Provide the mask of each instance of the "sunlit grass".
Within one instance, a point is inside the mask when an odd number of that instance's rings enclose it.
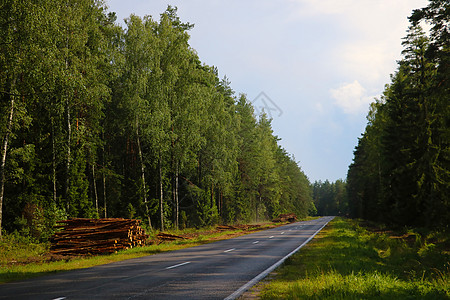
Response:
[[[272,284],[270,289],[264,292],[262,299],[431,299],[448,299],[448,289],[443,286],[444,282],[422,281],[404,281],[393,275],[374,272],[343,275],[334,270],[329,270],[294,282],[278,281]]]
[[[416,233],[410,232],[405,235],[407,239],[397,238],[384,233],[371,232],[360,226],[354,221],[339,219],[335,219],[309,244],[289,259],[278,272],[276,278],[263,288],[261,294],[261,299],[419,299],[450,299],[450,274],[449,255],[437,246],[431,246],[429,241],[435,233],[423,238],[415,238]],[[444,244],[448,238],[444,235],[438,235]]]

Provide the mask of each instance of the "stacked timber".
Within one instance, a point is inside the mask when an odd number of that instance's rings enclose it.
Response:
[[[218,225],[217,227],[216,225],[216,230],[221,231],[227,231],[238,230],[239,228],[235,226],[227,225]]]
[[[117,218],[94,219],[80,218],[68,219],[70,220],[59,221],[55,227],[63,230],[57,232],[50,238],[51,244],[50,253],[60,255],[91,255],[115,252],[119,250],[131,248],[137,246],[144,245],[148,237],[144,230],[140,225],[140,220]]]
[[[253,225],[237,225],[233,226],[229,225],[220,225],[216,226],[216,230],[220,231],[224,231],[243,230],[255,230],[260,229],[261,225],[257,224]]]
[[[188,239],[185,237],[176,235],[162,232],[159,232],[156,237],[160,242],[167,241],[173,241],[181,239]]]
[[[288,214],[280,214],[279,217],[272,220],[274,222],[295,222],[297,221],[297,217],[294,213],[290,213]]]

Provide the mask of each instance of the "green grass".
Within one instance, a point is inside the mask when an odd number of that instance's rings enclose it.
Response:
[[[449,236],[443,233],[431,233],[425,236],[411,231],[402,233],[402,238],[388,231],[380,232],[372,231],[360,226],[357,221],[336,218],[304,248],[287,260],[283,266],[278,270],[274,280],[263,286],[260,295],[262,299],[423,299],[450,299],[450,255],[448,251]]]

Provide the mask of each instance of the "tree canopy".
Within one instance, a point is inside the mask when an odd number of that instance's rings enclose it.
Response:
[[[375,220],[397,225],[436,227],[447,227],[450,219],[450,89],[449,40],[450,8],[448,1],[432,0],[427,7],[413,11],[409,19],[411,24],[406,36],[403,40],[403,58],[398,63],[397,72],[391,76],[391,83],[387,85],[381,99],[372,105],[368,117],[368,124],[354,152],[354,159],[348,171],[347,182],[350,212],[352,216]],[[421,26],[424,22],[431,25],[429,32],[425,33]]]
[[[245,94],[235,95],[227,78],[219,79],[217,68],[203,64],[196,52],[189,44],[189,31],[194,25],[180,21],[176,8],[169,6],[157,21],[150,16],[140,17],[133,15],[126,19],[125,29],[116,24],[115,14],[107,11],[103,2],[94,0],[75,0],[71,1],[39,0],[26,1],[6,0],[0,4],[0,129],[2,140],[1,157],[0,228],[9,232],[18,231],[43,240],[48,236],[55,221],[71,217],[122,217],[143,219],[150,228],[172,228],[201,226],[222,222],[227,223],[269,219],[282,212],[292,212],[301,217],[307,215],[313,205],[307,178],[293,157],[279,145],[267,114],[256,115]]]

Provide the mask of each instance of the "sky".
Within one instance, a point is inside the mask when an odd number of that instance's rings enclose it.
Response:
[[[196,25],[190,32],[190,44],[204,64],[217,67],[221,78],[225,76],[231,81],[231,86],[237,95],[244,93],[253,104],[257,113],[263,110],[271,117],[274,134],[281,138],[279,144],[294,156],[310,181],[346,179],[348,167],[352,163],[354,149],[367,123],[366,116],[371,102],[380,97],[386,84],[390,83],[390,75],[396,71],[397,61],[401,59],[402,40],[409,25],[407,17],[411,15],[412,10],[427,6],[427,0],[211,0],[104,0],[110,11],[116,12],[118,23],[125,27],[123,20],[133,14],[140,16],[151,15],[156,21],[169,4],[178,8],[178,15],[182,21]]]

